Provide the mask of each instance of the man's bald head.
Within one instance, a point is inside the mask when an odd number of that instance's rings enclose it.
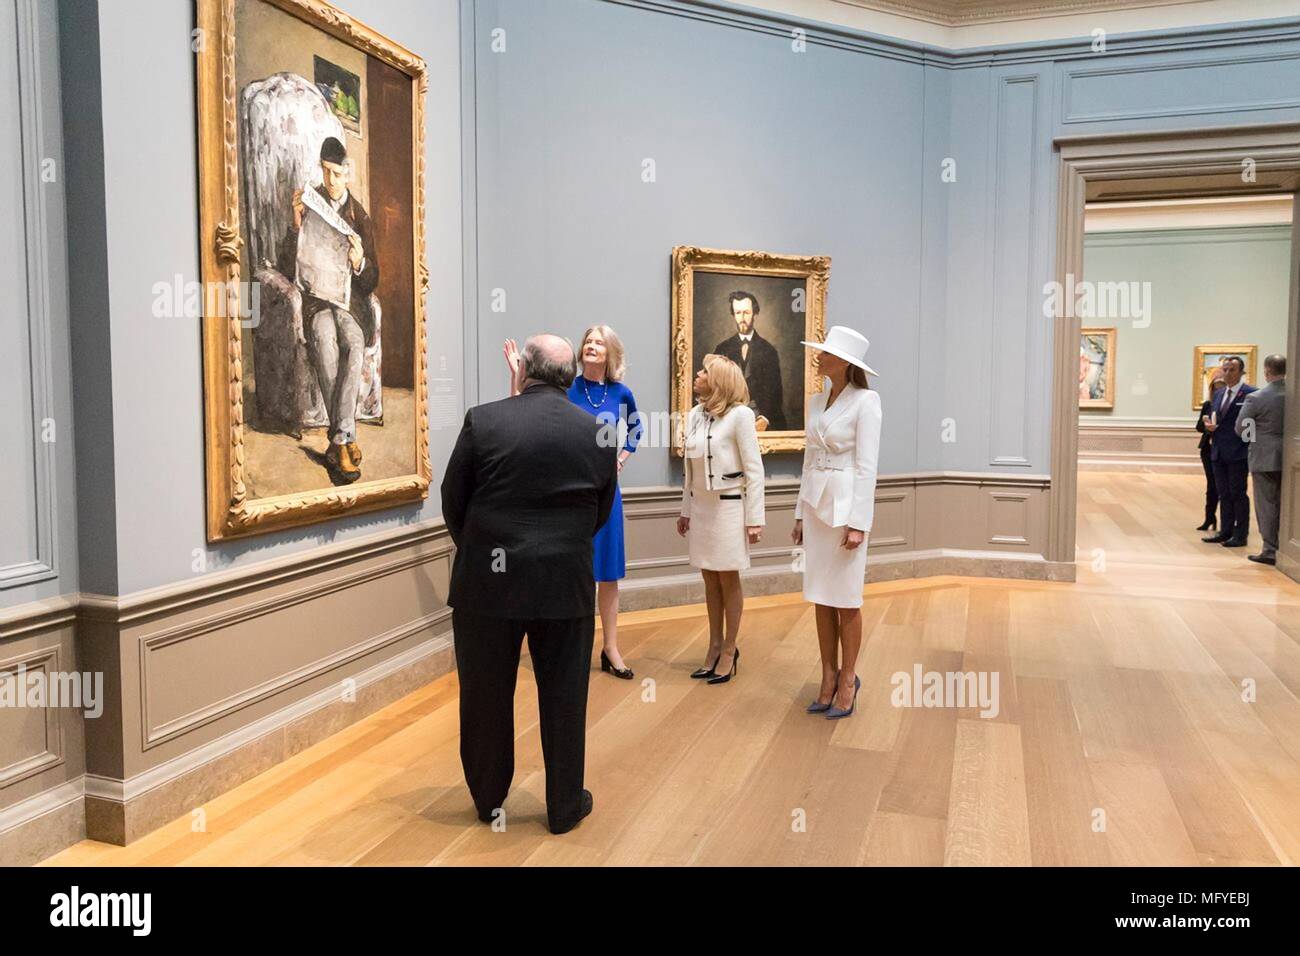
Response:
[[[525,343],[521,357],[522,372],[525,382],[540,382],[556,386],[567,390],[574,380],[576,373],[575,350],[569,340],[557,335],[544,333],[530,337]]]

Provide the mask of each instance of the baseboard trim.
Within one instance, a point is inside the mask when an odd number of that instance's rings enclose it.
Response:
[[[78,777],[0,810],[0,866],[27,866],[38,862],[85,838],[84,778]]]
[[[46,814],[56,811],[69,804],[81,799],[84,795],[84,777],[78,777],[50,789],[41,792],[0,810],[0,835],[6,834]]]

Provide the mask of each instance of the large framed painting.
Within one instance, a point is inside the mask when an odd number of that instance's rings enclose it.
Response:
[[[1194,346],[1191,403],[1192,410],[1200,411],[1204,402],[1210,398],[1210,383],[1215,373],[1219,368],[1223,359],[1230,356],[1239,356],[1244,364],[1243,381],[1254,384],[1256,380],[1257,368],[1258,345],[1209,344]]]
[[[683,425],[693,403],[692,382],[705,354],[722,354],[742,366],[759,426],[759,442],[762,453],[803,451],[804,423],[808,397],[822,389],[822,379],[814,373],[812,352],[800,343],[805,340],[819,340],[824,336],[825,308],[831,260],[825,256],[798,256],[749,251],[729,251],[683,246],[672,249],[671,341],[673,453],[680,458],[684,451]]]
[[[423,116],[428,71],[423,60],[323,0],[197,0],[198,103],[208,535],[210,541],[252,534],[425,499],[431,478],[426,407]]]
[[[1081,329],[1079,379],[1079,408],[1113,409],[1115,402],[1115,382],[1117,329],[1112,328],[1085,328]]]

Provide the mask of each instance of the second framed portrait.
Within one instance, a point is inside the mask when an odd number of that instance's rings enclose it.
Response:
[[[693,404],[692,381],[706,354],[720,354],[737,363],[744,374],[759,427],[760,450],[764,453],[804,450],[804,414],[808,397],[821,389],[821,379],[813,373],[812,354],[800,342],[823,337],[830,258],[678,246],[672,252],[671,370],[673,422],[682,423]],[[673,454],[679,457],[684,453],[680,426],[673,433]]]

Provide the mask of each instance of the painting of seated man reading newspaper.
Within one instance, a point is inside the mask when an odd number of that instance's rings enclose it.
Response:
[[[319,0],[200,0],[200,19],[235,44],[201,52],[200,126],[233,118],[237,131],[233,164],[203,163],[203,177],[233,174],[239,207],[225,209],[205,200],[206,219],[217,233],[212,271],[253,291],[236,323],[205,316],[209,468],[209,538],[220,538],[426,496],[428,483],[427,420],[420,412],[425,382],[423,343],[422,153],[413,136],[422,114],[423,61]],[[239,244],[222,246],[220,226],[238,220]],[[226,407],[234,390],[222,385],[237,378],[238,407]],[[238,248],[238,261],[220,259],[223,248]],[[209,195],[230,199],[229,189]]]

